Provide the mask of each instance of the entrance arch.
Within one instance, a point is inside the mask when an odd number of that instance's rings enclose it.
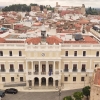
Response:
[[[49,85],[52,86],[53,86],[53,78],[51,77],[49,77],[48,82]]]
[[[43,77],[41,79],[41,85],[46,85],[46,79],[47,78]]]
[[[39,78],[35,77],[34,80],[34,86],[38,86],[39,84]]]

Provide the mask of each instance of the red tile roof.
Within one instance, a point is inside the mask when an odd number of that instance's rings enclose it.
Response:
[[[53,43],[58,44],[63,42],[62,39],[59,38],[55,36],[50,36],[52,37],[47,37],[46,42],[49,44],[55,44]]]
[[[98,41],[97,41],[93,38],[89,36],[84,36],[83,39],[85,40],[75,41],[64,41],[64,43],[78,43],[82,44],[83,43],[94,44],[98,44]]]
[[[30,38],[26,39],[26,41],[25,42],[29,44],[32,43],[33,44],[37,44],[41,42],[41,38],[40,37],[36,37],[34,38]]]
[[[47,37],[46,40],[47,43],[50,44],[55,44],[53,43],[58,44],[62,42],[62,41],[63,40],[55,36],[50,36],[52,37]],[[39,37],[35,37],[37,38],[28,38],[25,42],[29,44],[32,43],[33,44],[37,44],[41,42],[41,38]]]
[[[4,38],[0,38],[0,43],[4,43],[6,40]]]
[[[88,24],[89,22],[89,20],[85,19],[80,19],[78,23],[81,24]]]

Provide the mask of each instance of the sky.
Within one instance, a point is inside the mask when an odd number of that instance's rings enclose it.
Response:
[[[36,3],[40,5],[50,5],[54,7],[56,4],[57,1],[60,5],[65,6],[82,6],[80,5],[85,4],[86,7],[91,7],[89,6],[97,8],[100,7],[100,0],[0,0],[0,6],[7,6],[13,4],[25,4],[29,5],[31,3]]]

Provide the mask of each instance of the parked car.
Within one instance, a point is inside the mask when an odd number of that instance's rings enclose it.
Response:
[[[16,94],[18,93],[18,90],[14,88],[8,88],[10,89],[6,89],[5,92],[5,93]]]
[[[0,97],[4,97],[5,95],[5,91],[0,90]]]

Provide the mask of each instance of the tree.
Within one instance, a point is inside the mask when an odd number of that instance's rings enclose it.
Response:
[[[89,98],[90,94],[90,86],[87,86],[82,89],[83,95],[85,95],[87,98],[87,100],[89,100],[88,96]]]
[[[64,100],[74,100],[71,96],[67,96],[62,99]]]
[[[83,96],[83,93],[81,92],[75,92],[73,95],[73,96],[75,99],[76,100],[82,100]]]

